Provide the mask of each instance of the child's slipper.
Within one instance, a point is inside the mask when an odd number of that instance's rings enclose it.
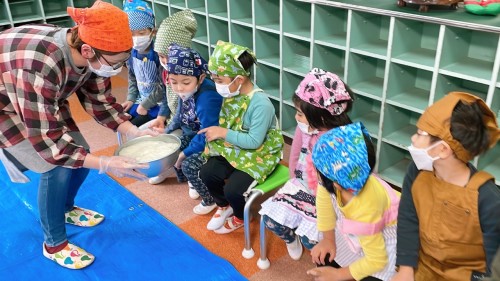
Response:
[[[94,211],[74,206],[73,209],[65,213],[65,222],[71,224],[84,227],[91,227],[96,225],[100,223],[104,220],[104,215],[101,214]]]
[[[52,260],[61,266],[66,268],[73,269],[79,269],[84,268],[90,265],[94,261],[95,257],[81,248],[68,242],[65,248],[58,252],[51,254],[47,252],[44,242],[43,244],[43,255],[48,258]]]
[[[224,225],[218,229],[214,230],[215,233],[220,234],[226,234],[231,232],[244,226],[244,223],[242,222],[237,222],[235,216],[228,217],[225,221]]]

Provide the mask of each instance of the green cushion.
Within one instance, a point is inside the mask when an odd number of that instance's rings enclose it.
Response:
[[[271,174],[265,181],[264,183],[257,185],[254,189],[260,190],[264,193],[266,193],[273,190],[278,187],[282,186],[289,178],[289,168],[281,164],[278,164],[275,169]]]
[[[480,2],[478,0],[478,4],[469,4],[465,5],[465,10],[471,13],[479,15],[492,15],[494,16],[500,14],[500,3],[493,2],[493,3],[483,6],[479,5]]]

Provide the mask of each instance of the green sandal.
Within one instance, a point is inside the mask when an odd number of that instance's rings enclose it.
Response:
[[[71,224],[84,227],[91,227],[96,225],[100,223],[104,220],[104,215],[101,214],[94,211],[74,206],[73,209],[65,213],[65,222]]]
[[[69,242],[68,243],[65,248],[58,252],[51,254],[47,252],[44,242],[43,244],[43,255],[49,259],[52,260],[61,266],[70,269],[79,269],[84,268],[90,265],[95,259],[93,255],[87,252],[83,249]]]

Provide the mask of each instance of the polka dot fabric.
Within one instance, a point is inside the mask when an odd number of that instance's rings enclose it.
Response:
[[[167,18],[163,20],[159,27],[154,45],[154,50],[160,54],[164,55],[168,55],[168,48],[171,44],[175,43],[183,47],[191,47],[191,41],[195,34],[197,30],[197,23],[192,12],[189,10],[184,10],[179,12],[178,12]]]

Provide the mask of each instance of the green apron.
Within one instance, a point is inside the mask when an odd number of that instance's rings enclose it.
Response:
[[[276,129],[269,129],[261,146],[256,149],[243,149],[228,142],[222,139],[219,139],[206,143],[204,155],[209,156],[222,156],[235,168],[247,173],[259,183],[263,183],[268,175],[272,173],[282,156],[282,151],[284,143],[283,137],[280,130]],[[252,98],[255,92],[263,90],[255,89],[247,95],[238,95],[234,97],[224,99],[219,118],[219,126],[225,128],[241,132],[247,131],[242,128],[244,114],[245,114]]]

